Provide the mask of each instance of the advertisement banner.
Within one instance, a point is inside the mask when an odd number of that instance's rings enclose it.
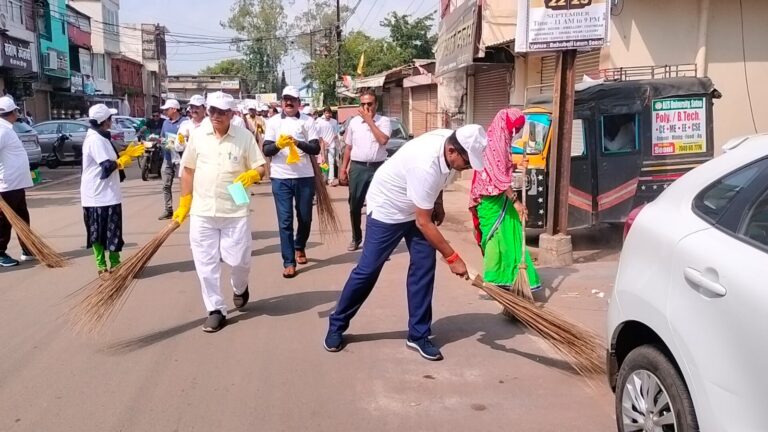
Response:
[[[515,50],[519,52],[554,51],[570,49],[592,49],[601,48],[608,45],[610,26],[610,0],[518,0],[518,25],[516,35]]]
[[[75,71],[71,71],[70,82],[70,89],[71,93],[83,93],[84,91],[83,75]]]
[[[0,54],[0,66],[11,68],[24,70],[29,72],[33,72],[32,52],[30,42],[25,41],[13,38],[4,35],[1,40],[3,45]]]
[[[436,62],[435,77],[454,71],[471,64],[478,48],[478,9],[476,1],[466,1],[441,20],[436,51]]]
[[[652,156],[662,156],[696,153],[703,153],[707,152],[706,131],[706,98],[655,99],[652,103]]]

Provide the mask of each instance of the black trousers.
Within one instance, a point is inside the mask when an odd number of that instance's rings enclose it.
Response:
[[[349,181],[349,194],[350,216],[353,237],[352,240],[357,243],[361,243],[363,238],[362,229],[362,209],[365,203],[367,192],[376,170],[381,166],[383,162],[373,163],[364,163],[353,161],[350,164]]]
[[[5,192],[0,192],[0,196],[13,210],[19,217],[29,224],[30,222],[30,215],[27,207],[25,189],[18,189]],[[0,214],[0,252],[5,252],[11,239],[11,231],[12,227],[9,221],[4,214]],[[25,245],[19,240],[23,254],[30,255]]]

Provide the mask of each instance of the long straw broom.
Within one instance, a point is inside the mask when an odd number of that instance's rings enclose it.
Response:
[[[341,225],[336,213],[321,170],[315,157],[310,156],[314,172],[316,196],[317,196],[317,206],[321,237],[325,238],[328,236],[338,236],[341,232]]]
[[[526,219],[524,215],[520,215],[521,229],[521,240],[522,248],[520,261],[518,267],[517,277],[516,277],[512,287],[512,292],[519,297],[531,302],[533,302],[530,283],[527,272],[526,249]],[[526,183],[525,170],[523,170],[523,185],[520,192],[521,194],[521,203],[523,208],[526,209]],[[513,205],[513,211],[516,211]]]
[[[13,210],[1,197],[0,199],[0,209],[16,232],[21,241],[39,261],[49,268],[59,268],[64,267],[67,263],[67,259],[56,251],[20,217]]]
[[[95,280],[83,288],[88,293],[81,301],[73,306],[70,311],[73,326],[78,330],[91,334],[97,333],[111,316],[120,310],[131,290],[137,276],[145,269],[152,258],[169,237],[180,226],[177,221],[172,221],[157,234],[135,254],[126,260],[112,272],[106,280]]]
[[[481,289],[529,328],[537,333],[557,351],[562,354],[575,370],[584,376],[601,375],[605,374],[604,355],[605,350],[598,335],[582,326],[571,322],[556,312],[539,307],[532,302],[516,295],[512,292],[502,289],[495,285],[484,282],[481,276],[470,274],[473,286]]]

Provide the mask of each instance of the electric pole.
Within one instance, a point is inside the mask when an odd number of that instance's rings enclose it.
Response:
[[[342,72],[341,67],[341,37],[342,33],[340,17],[340,0],[336,0],[336,45],[337,67],[337,80],[341,79]]]

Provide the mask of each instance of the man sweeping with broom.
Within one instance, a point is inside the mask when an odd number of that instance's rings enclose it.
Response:
[[[232,121],[236,107],[233,96],[220,92],[209,93],[206,102],[210,121],[193,130],[181,161],[183,172],[181,182],[181,196],[179,206],[172,218],[181,225],[190,213],[190,244],[208,316],[202,328],[204,332],[217,332],[225,326],[227,308],[220,290],[221,260],[231,266],[231,284],[234,292],[233,301],[237,309],[245,306],[249,299],[248,283],[251,260],[251,235],[248,223],[248,206],[237,205],[227,188],[234,183],[241,183],[245,189],[259,181],[264,172],[265,160],[252,133],[244,128],[233,126]]]
[[[358,311],[371,292],[386,261],[403,238],[411,254],[407,280],[407,290],[409,314],[407,346],[417,351],[425,359],[435,361],[443,358],[439,349],[430,342],[432,313],[431,306],[436,264],[436,250],[440,252],[454,274],[464,277],[468,275],[467,266],[437,228],[442,222],[445,216],[441,200],[443,188],[451,181],[452,173],[471,169],[482,170],[486,137],[483,128],[477,125],[468,125],[454,131],[443,129],[429,132],[407,143],[375,173],[367,195],[367,225],[361,258],[346,282],[336,307],[329,319],[329,328],[324,343],[325,350],[333,352],[343,349],[343,334]]]
[[[5,201],[12,211],[29,225],[30,218],[27,206],[25,189],[32,187],[33,183],[29,168],[29,161],[22,143],[12,127],[13,123],[18,119],[18,108],[12,98],[4,95],[0,100],[0,197]],[[19,265],[19,261],[9,256],[6,251],[11,239],[11,231],[12,227],[8,217],[0,211],[0,267],[11,267]],[[21,249],[20,261],[31,261],[36,259],[19,238]]]

